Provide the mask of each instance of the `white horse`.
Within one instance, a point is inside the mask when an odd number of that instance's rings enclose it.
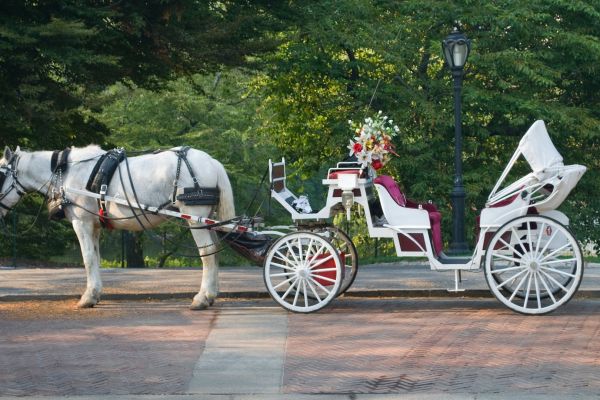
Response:
[[[0,162],[0,216],[4,217],[9,210],[14,207],[25,193],[37,192],[47,197],[52,180],[55,186],[83,190],[98,159],[106,152],[96,145],[83,148],[73,148],[67,158],[66,171],[59,176],[51,170],[52,151],[27,152],[18,148],[13,152],[7,146]],[[185,162],[179,161],[176,148],[155,154],[149,154],[127,158],[129,169],[124,161],[120,163],[107,188],[107,196],[130,200],[134,204],[142,204],[155,207],[168,204],[187,214],[208,218],[213,211],[214,205],[187,205],[179,200],[171,203],[175,187],[194,187],[193,178]],[[102,285],[99,269],[100,264],[99,239],[102,227],[98,215],[98,200],[84,195],[75,195],[67,191],[65,198],[73,204],[64,206],[65,218],[72,224],[79,241],[87,276],[87,287],[78,303],[78,307],[93,307],[101,299]],[[187,153],[187,159],[199,186],[218,188],[219,198],[217,209],[218,218],[222,220],[233,218],[235,214],[231,185],[223,165],[202,151],[191,149]],[[203,229],[192,229],[192,234],[199,251],[203,266],[202,280],[199,292],[194,297],[190,309],[203,309],[213,304],[218,292],[218,268],[213,237],[210,231]],[[135,218],[130,207],[106,202],[106,214],[114,228],[135,231],[151,228],[167,220],[163,215],[145,213],[140,216],[141,210],[133,209],[139,216]],[[188,221],[190,226],[198,226],[196,222]]]

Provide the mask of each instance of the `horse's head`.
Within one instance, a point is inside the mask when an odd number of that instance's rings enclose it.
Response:
[[[3,157],[0,161],[0,217],[4,217],[18,202],[25,193],[23,188],[17,178],[17,173],[16,169],[18,162],[20,151],[19,147],[13,152],[6,146]]]

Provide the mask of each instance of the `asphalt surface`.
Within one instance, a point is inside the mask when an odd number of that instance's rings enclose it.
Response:
[[[509,311],[490,295],[481,273],[463,273],[466,292],[455,294],[445,290],[454,286],[453,274],[429,271],[426,266],[402,265],[363,266],[347,296],[335,300],[330,306],[314,314],[291,314],[276,306],[266,293],[259,267],[221,268],[221,298],[208,310],[192,311],[187,308],[199,286],[201,270],[102,270],[105,292],[102,302],[93,309],[75,309],[76,300],[86,284],[83,269],[0,269],[0,399],[18,397],[60,399],[254,399],[530,399],[600,398],[600,267],[588,264],[578,296],[555,312],[544,316],[524,316]]]

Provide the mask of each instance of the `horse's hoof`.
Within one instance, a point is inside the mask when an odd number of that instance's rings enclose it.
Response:
[[[77,304],[77,308],[90,308],[94,307],[97,303],[97,301],[83,300],[82,298]]]
[[[189,308],[192,310],[203,310],[208,308],[209,304],[206,302],[199,302],[193,301],[190,306]]]

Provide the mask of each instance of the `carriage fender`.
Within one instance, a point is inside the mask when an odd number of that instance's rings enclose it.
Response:
[[[569,218],[563,213],[557,210],[548,210],[550,211],[546,211],[540,212],[540,215],[543,216],[548,217],[557,221],[563,225],[565,226],[569,226]]]

